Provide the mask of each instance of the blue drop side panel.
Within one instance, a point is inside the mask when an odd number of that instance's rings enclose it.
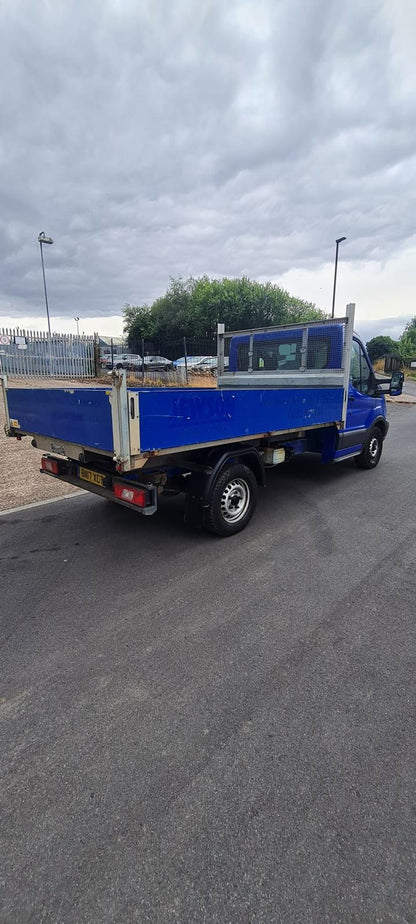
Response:
[[[140,416],[140,444],[141,452],[193,445],[208,442],[232,440],[241,437],[275,430],[280,431],[320,425],[342,420],[343,388],[332,387],[309,389],[240,389],[236,390],[202,389],[133,389],[139,392]]]
[[[30,434],[46,436],[61,441],[71,442],[95,449],[112,452],[113,446],[111,411],[108,395],[105,388],[78,388],[72,389],[52,389],[8,388],[9,414],[11,418],[17,419],[21,430]]]

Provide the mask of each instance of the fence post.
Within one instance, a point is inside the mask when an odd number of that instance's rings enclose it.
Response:
[[[224,374],[224,344],[225,324],[218,321],[217,326],[217,377]]]
[[[185,376],[186,384],[188,384],[188,378],[187,357],[187,351],[186,338],[184,335],[183,340],[184,355],[185,365]]]
[[[94,373],[96,378],[100,375],[100,356],[99,337],[99,333],[94,333],[93,354],[94,369]]]

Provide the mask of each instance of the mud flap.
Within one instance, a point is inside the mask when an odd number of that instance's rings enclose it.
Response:
[[[195,528],[202,528],[204,524],[205,514],[205,509],[200,498],[187,494],[185,498],[184,521],[186,525]]]

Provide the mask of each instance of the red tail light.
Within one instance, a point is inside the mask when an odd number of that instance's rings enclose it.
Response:
[[[57,475],[60,474],[60,465],[58,460],[50,459],[52,458],[43,457],[41,460],[41,467],[44,471],[52,473]]]
[[[113,492],[117,498],[127,503],[138,506],[142,508],[146,506],[147,492],[143,489],[120,483],[115,483],[113,486]]]

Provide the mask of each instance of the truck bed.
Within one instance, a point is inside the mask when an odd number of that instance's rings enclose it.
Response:
[[[168,388],[135,387],[127,389],[131,451],[136,459],[144,454],[193,448],[212,443],[229,442],[254,436],[326,426],[342,421],[343,391],[342,387],[299,388]],[[80,447],[113,456],[114,450],[113,426],[111,400],[112,390],[103,386],[67,388],[8,388],[7,395],[10,426],[13,433],[42,437],[42,447],[68,456],[68,446]]]

